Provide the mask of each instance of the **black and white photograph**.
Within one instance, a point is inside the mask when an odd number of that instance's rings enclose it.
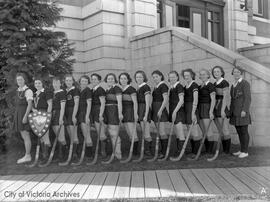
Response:
[[[41,201],[154,202],[228,202],[259,202],[270,201],[270,1],[266,0],[0,0],[0,201]]]

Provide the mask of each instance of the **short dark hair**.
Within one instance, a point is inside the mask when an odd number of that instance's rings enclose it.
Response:
[[[61,84],[61,80],[62,81],[60,77],[56,76],[55,76],[51,79],[54,81],[60,81]]]
[[[182,73],[183,78],[184,76],[185,71],[186,72],[190,73],[190,74],[192,78],[192,80],[195,80],[196,74],[191,68],[187,68],[187,69],[182,70],[181,75]]]
[[[18,72],[16,75],[16,79],[18,77],[22,77],[24,80],[26,85],[28,82],[29,82],[27,74],[23,72]]]
[[[79,80],[79,84],[81,81],[81,79],[85,79],[89,82],[87,83],[90,84],[90,79],[88,75],[82,75]]]
[[[161,76],[161,81],[164,81],[164,76],[162,72],[158,70],[154,70],[156,71],[153,71],[151,75],[154,76],[152,75],[156,74],[160,76]]]
[[[124,72],[120,74],[118,78],[119,80],[119,84],[121,85],[120,81],[120,77],[123,75],[126,76],[128,81],[127,84],[129,84],[133,81],[132,80],[130,76],[127,72]]]
[[[216,77],[214,75],[214,71],[216,68],[220,69],[221,73],[221,77],[224,78],[225,77],[225,73],[224,69],[220,66],[216,66],[212,68],[212,75],[216,80]]]
[[[181,80],[180,79],[179,75],[177,71],[173,70],[174,71],[170,71],[168,75],[173,74],[175,74],[177,77],[177,81]],[[167,80],[170,82],[170,79]]]
[[[41,81],[42,84],[44,84],[44,79],[40,77],[36,77],[34,78],[34,82],[37,81]]]
[[[76,81],[75,80],[72,74],[67,74],[64,76],[64,80],[67,78],[72,78],[73,82],[74,85]]]
[[[141,70],[139,70],[135,72],[134,77],[136,83],[137,83],[136,79],[136,75],[139,74],[141,74],[143,77],[144,82],[147,82],[148,80],[145,72]]]
[[[239,72],[240,70],[241,76],[245,71],[245,70],[239,66],[235,66],[232,71],[231,74],[233,75],[234,70],[237,69]]]
[[[101,75],[97,74],[98,73],[94,73],[91,75],[91,79],[93,77],[97,77],[97,78],[100,82],[102,79]]]
[[[105,76],[104,80],[106,83],[109,76],[113,76],[114,77],[115,83],[119,83],[118,82],[116,75],[113,73],[109,73]]]

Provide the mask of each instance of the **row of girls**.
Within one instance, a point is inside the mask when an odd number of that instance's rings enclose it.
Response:
[[[137,85],[137,89],[130,85],[132,81],[131,76],[127,73],[122,73],[117,77],[112,73],[107,74],[104,80],[108,87],[105,91],[101,85],[102,79],[100,75],[95,73],[90,78],[84,74],[79,80],[80,88],[74,87],[74,78],[70,75],[65,76],[65,90],[61,89],[61,80],[57,77],[53,78],[54,93],[44,90],[42,79],[35,79],[35,94],[26,86],[24,74],[18,74],[16,78],[18,86],[16,101],[15,129],[20,132],[24,142],[26,153],[17,163],[23,163],[31,161],[31,147],[30,128],[27,121],[27,116],[30,112],[35,110],[52,112],[52,128],[56,134],[60,126],[64,124],[69,135],[73,140],[75,157],[79,141],[75,127],[79,126],[86,141],[86,156],[91,156],[93,143],[91,137],[89,125],[93,124],[100,136],[101,153],[102,157],[106,157],[106,143],[107,138],[105,131],[108,131],[112,143],[115,148],[115,155],[118,160],[122,158],[120,137],[116,138],[122,122],[130,140],[134,134],[135,139],[133,155],[138,154],[138,138],[136,130],[136,123],[140,124],[144,130],[145,146],[145,156],[153,156],[152,139],[150,132],[150,124],[152,120],[158,128],[160,137],[161,149],[158,158],[163,158],[166,152],[168,141],[168,135],[165,130],[167,122],[174,123],[174,132],[177,138],[177,151],[181,150],[185,140],[184,125],[188,128],[192,127],[190,142],[193,154],[197,153],[203,135],[207,130],[205,145],[206,153],[213,153],[217,144],[218,139],[208,127],[211,121],[215,122],[222,140],[223,152],[229,155],[231,142],[228,118],[231,124],[235,126],[240,140],[241,150],[233,154],[241,158],[248,157],[248,145],[249,141],[248,126],[251,122],[249,113],[250,101],[250,87],[248,82],[242,78],[243,70],[239,67],[235,67],[232,72],[235,81],[230,89],[229,84],[224,78],[225,74],[222,67],[216,65],[211,72],[203,68],[198,74],[202,84],[199,86],[195,81],[195,74],[192,69],[184,69],[181,74],[185,83],[184,87],[179,81],[180,77],[177,71],[172,71],[168,74],[169,88],[165,82],[163,74],[158,70],[152,72],[152,78],[155,85],[153,91],[147,83],[148,79],[144,71],[137,71],[134,76],[135,81]],[[63,153],[66,153],[66,141],[64,132],[60,132],[58,143],[59,147],[58,151],[59,159],[63,161]],[[49,149],[51,145],[48,132],[42,139],[42,149],[44,158],[47,158]],[[210,83],[211,73],[216,83]],[[231,94],[231,103],[228,103],[229,90]],[[91,81],[93,88],[88,87]]]

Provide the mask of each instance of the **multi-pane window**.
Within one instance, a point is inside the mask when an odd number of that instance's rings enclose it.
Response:
[[[217,43],[220,43],[220,13],[218,12],[208,11],[208,35],[207,37],[208,39]]]
[[[254,0],[252,1],[253,3],[253,13],[254,15],[263,16],[264,13],[263,12],[264,8],[263,10],[264,0]]]
[[[181,5],[177,5],[177,24],[179,27],[190,28],[190,8],[187,6]]]

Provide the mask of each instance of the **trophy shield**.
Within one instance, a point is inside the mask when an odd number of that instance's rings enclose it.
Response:
[[[50,112],[45,112],[37,111],[39,112],[34,112],[29,114],[28,117],[30,126],[34,134],[38,136],[40,138],[44,136],[48,130],[50,126],[52,115]]]

